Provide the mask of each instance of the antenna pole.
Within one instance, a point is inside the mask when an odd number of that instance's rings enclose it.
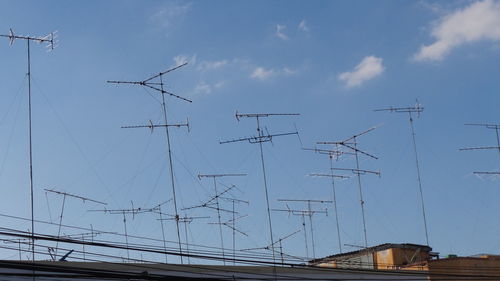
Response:
[[[128,236],[126,220],[125,211],[122,212],[123,216],[123,220],[125,233],[126,244],[127,252],[127,260],[130,261],[129,252],[128,240]]]
[[[224,245],[223,238],[223,234],[222,227],[220,210],[219,197],[217,189],[217,184],[216,177],[213,177],[214,189],[215,193],[216,207],[218,218],[219,229],[221,245],[223,261],[223,264],[226,265],[225,258]],[[234,217],[234,213],[233,211],[233,215]]]
[[[308,213],[310,222],[311,236],[312,247],[313,255],[313,259],[316,258],[315,249],[315,244],[313,228],[313,223],[312,218],[313,214],[311,208],[311,201],[308,201]]]
[[[161,209],[161,203],[158,207],[159,219],[161,224],[162,236],[163,244],[165,253],[167,251],[166,246],[165,236],[165,232],[164,227],[162,214]],[[165,254],[165,263],[168,263],[168,257],[166,253]]]
[[[29,131],[29,163],[30,185],[30,190],[31,212],[31,220],[32,256],[33,263],[35,259],[35,246],[34,231],[35,233],[34,226],[34,195],[33,172],[33,168],[32,145],[32,115],[31,92],[31,71],[30,44],[30,40],[26,40],[27,42],[27,54],[28,70],[27,74],[28,78],[28,97]]]
[[[304,234],[304,238],[306,254],[306,258],[310,257],[309,256],[308,247],[308,243],[306,227],[305,218],[305,214],[303,213],[301,214],[302,220],[302,225]]]
[[[181,263],[182,265],[183,263],[182,249],[181,242],[179,226],[179,219],[177,203],[176,197],[175,182],[174,176],[172,156],[170,139],[169,130],[169,126],[165,126],[168,153],[171,183],[172,188],[175,216],[176,226],[178,241]],[[159,75],[160,81],[162,101],[162,105],[164,120],[165,124],[168,124],[167,116],[167,112],[165,98],[165,92],[163,86],[162,75]]]
[[[425,234],[426,241],[426,245],[429,245],[429,241],[427,224],[425,207],[424,200],[419,163],[417,148],[416,141],[416,136],[413,121],[413,117],[412,113],[416,113],[418,118],[424,109],[418,102],[418,100],[414,107],[393,107],[381,109],[373,110],[376,111],[386,111],[398,113],[408,113],[412,139],[413,144],[413,148],[415,159],[416,168],[417,176],[417,180],[419,191],[421,207],[422,214]]]
[[[261,159],[261,163],[263,174],[263,178],[265,193],[266,202],[268,218],[269,227],[271,244],[273,260],[274,262],[275,260],[274,242],[273,237],[272,222],[271,215],[269,199],[267,181],[266,172],[264,159],[263,148],[262,142],[259,142],[260,153]],[[260,126],[259,116],[256,117],[257,125],[257,130],[259,137],[259,138],[263,136]]]
[[[416,143],[414,127],[411,111],[408,111],[412,137],[413,143],[413,147],[415,156],[415,160],[417,173],[417,177],[419,189],[420,198],[422,213],[425,232],[426,240],[426,245],[429,245],[428,229],[427,226],[426,215],[424,201],[422,186],[420,172],[418,156]]]
[[[336,221],[336,225],[337,233],[338,238],[339,252],[342,253],[340,230],[338,214],[337,208],[336,191],[335,184],[335,180],[333,168],[333,155],[329,155],[332,184],[333,199],[334,205],[334,209]]]
[[[361,174],[357,173],[358,184],[360,200],[360,204],[362,213],[363,229],[364,233],[364,237],[365,247],[368,247],[367,238],[367,233],[365,215],[365,211],[364,207],[365,201],[364,203],[363,197],[361,179]],[[353,138],[354,146],[355,150],[354,151],[356,163],[356,170],[360,170],[359,164],[359,160],[357,146],[356,137]]]
[[[60,234],[62,222],[64,211],[66,196],[66,194],[63,195],[63,200],[61,209],[61,213],[59,223],[58,232],[58,236],[56,237],[60,238]],[[55,254],[54,252],[55,257],[57,257],[58,245],[59,239],[56,243]]]

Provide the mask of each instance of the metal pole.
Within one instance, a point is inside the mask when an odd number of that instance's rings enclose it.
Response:
[[[63,201],[62,205],[60,218],[58,230],[58,236],[56,237],[60,238],[60,233],[61,229],[62,221],[64,211],[66,195],[65,193],[63,196]],[[56,242],[55,256],[57,257],[58,245],[58,243],[59,241]]]
[[[361,177],[359,171],[357,173],[359,192],[360,198],[360,202],[362,214],[364,237],[365,247],[368,247],[367,238],[367,234],[365,216],[364,203],[362,190]],[[357,170],[358,170],[360,169],[359,164],[358,152],[357,147],[356,137],[353,138],[354,146],[355,150],[354,151],[356,162],[356,166]]]
[[[166,247],[165,234],[162,215],[161,208],[161,206],[158,206],[159,213],[161,226],[162,234],[163,243],[165,254],[165,263],[168,263],[168,257],[166,253]]]
[[[313,259],[316,258],[315,251],[315,243],[314,239],[313,224],[312,217],[313,215],[311,209],[311,203],[312,202],[308,201],[308,212],[310,223],[311,235],[312,249],[313,255]]]
[[[172,190],[175,214],[175,217],[177,233],[179,249],[181,264],[183,264],[182,250],[180,234],[179,225],[179,218],[177,205],[175,185],[173,166],[171,147],[169,132],[169,126],[165,126],[167,142],[168,153],[170,168],[170,173]],[[164,93],[163,86],[162,77],[160,74],[160,81],[162,100],[162,105],[165,124],[168,124],[167,117],[167,113]]]
[[[330,153],[329,157],[330,161],[330,167],[332,183],[333,198],[335,215],[336,223],[336,227],[337,231],[338,239],[339,252],[342,253],[342,248],[340,232],[339,221],[337,207],[336,195],[335,182],[333,171],[333,161],[332,157],[333,157]]]
[[[426,215],[424,201],[422,186],[421,181],[420,171],[416,144],[414,128],[412,114],[411,116],[411,112],[409,112],[409,118],[412,136],[414,152],[415,154],[415,158],[417,174],[418,185],[419,189],[421,205],[422,212],[424,225],[426,240],[426,245],[429,245],[428,231],[427,226]]]
[[[34,235],[35,231],[34,226],[34,198],[33,169],[32,146],[32,116],[31,93],[31,68],[30,63],[31,65],[30,50],[30,40],[26,40],[27,42],[27,51],[28,71],[27,75],[28,77],[28,103],[29,125],[29,163],[30,185],[31,207],[31,223],[32,257],[32,261],[35,262],[35,240]]]
[[[307,232],[306,230],[305,217],[303,213],[302,214],[302,223],[304,234],[304,238],[306,253],[306,258],[308,258],[309,257],[308,250]]]
[[[271,249],[273,258],[273,262],[275,262],[275,258],[274,245],[273,237],[272,224],[270,207],[269,200],[267,182],[265,166],[264,159],[262,142],[259,141],[260,154],[263,174],[264,187],[265,191],[265,195],[267,207],[268,218],[270,234],[271,245]],[[263,136],[261,130],[260,126],[259,117],[256,117],[257,123],[257,129],[259,137],[260,138]]]
[[[218,197],[219,197],[217,189],[216,177],[214,175],[213,179],[214,183],[215,196],[217,209],[218,221],[220,235],[222,254],[223,260],[223,264],[226,265],[224,248],[223,237],[222,225],[221,221],[220,208],[219,201]]]
[[[126,218],[124,210],[123,213],[123,218],[125,233],[126,244],[127,252],[127,261],[130,261],[129,253],[128,238],[127,227],[126,222]]]

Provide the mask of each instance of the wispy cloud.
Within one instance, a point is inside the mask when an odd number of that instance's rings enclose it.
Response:
[[[302,31],[307,32],[309,31],[309,28],[305,20],[303,20],[299,23],[298,28],[298,29]]]
[[[150,18],[151,21],[157,24],[161,27],[166,29],[171,28],[174,24],[179,22],[183,20],[186,14],[191,10],[192,6],[192,2],[180,2],[170,1],[172,2],[167,2],[156,11]]]
[[[194,54],[190,56],[181,54],[182,55],[178,55],[173,58],[175,66],[180,65],[186,63],[192,65],[196,64],[196,54]]]
[[[225,82],[224,81],[220,81],[215,83],[208,83],[204,81],[200,81],[196,86],[193,92],[194,92],[193,95],[195,95],[206,94],[204,95],[210,94],[217,90],[221,89],[225,84]]]
[[[276,33],[275,33],[277,37],[284,40],[288,40],[288,36],[284,33],[285,28],[286,30],[286,25],[277,24],[276,27]]]
[[[374,56],[368,56],[363,58],[361,62],[355,67],[353,71],[347,72],[342,73],[338,75],[338,79],[345,82],[347,87],[352,87],[359,86],[365,82],[376,77],[382,73],[385,69],[382,63],[382,58],[378,58]]]
[[[227,65],[229,62],[228,60],[224,59],[225,60],[211,61],[201,61],[198,65],[197,70],[202,71],[206,71],[218,69],[223,67]]]
[[[289,76],[297,74],[298,72],[297,70],[289,68],[290,67],[285,67],[281,69],[277,69],[269,68],[267,69],[263,67],[256,67],[251,74],[250,77],[254,79],[263,81],[274,77],[281,76]]]
[[[436,25],[432,29],[431,35],[436,39],[434,43],[422,46],[418,52],[412,57],[417,61],[437,61],[441,60],[450,53],[452,49],[467,43],[471,43],[482,40],[490,40],[495,41],[500,40],[500,2],[491,0],[484,0],[475,2],[464,8],[444,16],[438,20]]]

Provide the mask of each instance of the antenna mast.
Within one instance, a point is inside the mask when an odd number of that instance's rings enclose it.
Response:
[[[189,131],[189,123],[181,124],[169,124],[168,122],[166,105],[165,94],[178,99],[191,103],[192,101],[183,97],[179,96],[164,89],[163,76],[168,73],[184,66],[187,65],[187,62],[159,73],[141,81],[119,81],[113,80],[107,81],[107,83],[120,84],[126,84],[137,85],[154,90],[160,93],[162,98],[161,102],[164,122],[164,124],[154,124],[150,121],[150,125],[128,126],[124,128],[149,128],[152,130],[156,127],[165,127],[169,164],[169,168],[173,198],[177,234],[181,265],[183,262],[181,240],[179,226],[179,218],[176,194],[171,145],[169,127],[187,127]]]
[[[480,126],[489,129],[491,129],[495,130],[496,136],[497,146],[492,146],[472,147],[458,149],[461,151],[478,150],[487,150],[494,149],[499,151],[500,154],[500,140],[499,136],[500,124],[480,124],[474,123],[472,124],[466,124],[464,125],[473,126]],[[473,172],[474,174],[495,175],[500,175],[500,172],[496,171],[483,172],[479,172],[475,171],[477,172]]]
[[[429,245],[428,229],[427,227],[426,214],[424,200],[422,185],[420,171],[419,161],[418,156],[415,136],[416,136],[414,128],[413,119],[413,114],[416,114],[418,118],[423,111],[425,109],[419,104],[417,99],[416,104],[412,107],[393,107],[381,109],[373,110],[376,111],[387,111],[397,113],[408,113],[409,121],[410,125],[413,144],[413,148],[415,157],[415,161],[417,174],[417,179],[419,191],[422,214],[424,226],[426,241],[426,245]]]
[[[58,236],[59,239],[61,230],[62,222],[65,206],[66,197],[68,197],[82,200],[85,203],[87,201],[103,205],[107,205],[107,203],[102,202],[85,197],[68,193],[51,189],[44,189],[46,192],[55,194],[63,196],[63,201],[62,203],[61,212],[59,220],[58,233],[57,238]],[[57,257],[58,245],[59,241],[57,241],[56,244],[55,252],[54,253],[55,257]]]
[[[335,145],[337,147],[343,147],[349,149],[354,154],[356,163],[356,169],[332,168],[332,170],[337,170],[350,171],[357,175],[358,183],[358,187],[360,199],[360,204],[362,215],[363,228],[364,236],[365,247],[368,247],[368,242],[367,235],[365,214],[364,205],[365,203],[363,197],[361,179],[361,175],[368,174],[377,174],[380,178],[380,172],[365,170],[360,169],[359,162],[359,154],[375,159],[379,159],[373,155],[372,155],[357,148],[357,138],[370,132],[376,129],[376,127],[372,127],[360,133],[354,135],[344,140],[331,142],[332,141],[322,142],[317,142],[317,144]]]
[[[261,163],[263,175],[263,180],[265,195],[267,209],[269,228],[273,259],[274,263],[276,261],[275,258],[274,243],[272,227],[271,211],[269,201],[268,187],[267,182],[265,165],[264,158],[263,147],[263,143],[272,141],[273,137],[285,136],[290,135],[298,135],[297,131],[293,132],[276,134],[270,134],[267,132],[264,133],[261,127],[260,119],[275,116],[296,116],[301,115],[296,113],[264,113],[240,114],[236,111],[235,117],[239,122],[241,118],[255,118],[257,125],[257,135],[250,137],[243,138],[230,140],[226,141],[221,141],[220,144],[233,143],[238,142],[247,141],[252,144],[259,144]]]
[[[188,235],[188,230],[187,225],[194,221],[192,220],[199,219],[204,219],[211,218],[208,216],[198,216],[188,217],[185,213],[184,217],[176,218],[178,217],[172,216],[172,218],[159,219],[162,220],[178,220],[179,222],[184,224],[186,249],[186,253],[188,257],[188,264],[190,264],[189,248]]]
[[[288,204],[286,210],[281,209],[274,209],[274,211],[285,211],[294,215],[302,216],[303,220],[304,233],[306,232],[305,225],[304,216],[308,215],[310,223],[311,242],[313,254],[313,258],[316,258],[315,247],[314,231],[312,218],[314,214],[319,213],[323,213],[326,215],[328,215],[326,207],[324,210],[312,210],[312,203],[320,204],[333,203],[333,201],[327,200],[321,200],[299,199],[279,199],[276,201],[283,202],[298,202],[307,203],[307,210],[293,210],[288,208]],[[307,237],[306,242],[307,244]]]
[[[199,174],[198,177],[201,181],[202,178],[211,178],[213,179],[214,189],[215,195],[214,196],[216,208],[218,219],[218,221],[220,236],[221,245],[223,261],[223,262],[225,266],[225,257],[224,246],[223,235],[221,217],[219,200],[220,194],[218,193],[217,186],[217,178],[236,176],[246,176],[246,174]],[[233,211],[232,210],[234,216],[234,209]]]
[[[36,37],[28,36],[16,35],[12,29],[9,29],[9,35],[4,35],[0,34],[0,37],[8,38],[10,45],[12,45],[16,39],[23,40],[27,41],[27,65],[28,87],[28,107],[29,139],[29,166],[30,188],[31,221],[31,231],[32,253],[32,261],[36,260],[35,259],[34,216],[34,190],[33,177],[32,136],[32,114],[31,91],[31,61],[30,42],[34,41],[38,43],[47,43],[47,47],[52,51],[55,47],[56,40],[55,32],[51,32],[51,33],[43,37]]]
[[[340,231],[340,225],[338,215],[335,182],[335,178],[344,179],[349,177],[347,176],[334,174],[333,168],[333,161],[334,157],[337,160],[344,152],[340,150],[331,150],[321,149],[313,148],[315,149],[306,148],[302,148],[305,150],[309,150],[320,154],[329,155],[330,165],[330,174],[325,174],[317,173],[309,174],[309,176],[318,177],[327,177],[331,178],[333,198],[333,202],[335,215],[337,235],[338,237],[338,242],[339,252],[342,253],[342,245]]]

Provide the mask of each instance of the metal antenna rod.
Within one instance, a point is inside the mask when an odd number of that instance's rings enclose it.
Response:
[[[233,254],[233,258],[236,256],[236,232],[238,232],[243,235],[248,236],[247,234],[241,231],[236,228],[236,222],[237,220],[248,216],[249,215],[245,215],[238,217],[235,216],[237,212],[236,213],[235,205],[238,203],[244,203],[248,205],[250,205],[248,201],[233,198],[221,197],[219,198],[225,200],[232,202],[232,219],[223,223],[222,224],[228,227],[232,230],[232,238]],[[233,259],[233,265],[237,262]]]
[[[350,178],[347,176],[339,175],[335,175],[333,171],[333,160],[334,156],[337,160],[345,152],[338,150],[330,150],[318,149],[304,149],[307,150],[311,150],[321,154],[326,154],[329,156],[330,168],[330,174],[310,174],[310,176],[329,177],[331,178],[332,187],[333,201],[335,216],[336,228],[337,232],[339,252],[342,253],[342,245],[340,233],[340,226],[338,214],[337,201],[336,197],[335,178]]]
[[[211,177],[213,180],[215,195],[216,199],[215,199],[218,218],[219,229],[221,245],[223,261],[224,266],[226,264],[225,259],[224,245],[221,218],[219,199],[219,194],[217,188],[217,178],[231,176],[246,176],[246,174],[199,174],[198,177],[200,179],[204,177]],[[234,214],[234,209],[233,211],[233,216]]]
[[[308,215],[310,224],[311,241],[313,256],[313,258],[316,258],[314,233],[313,222],[312,218],[315,213],[325,213],[327,216],[327,208],[323,211],[312,210],[311,205],[311,203],[317,203],[322,204],[333,203],[333,201],[327,200],[321,200],[301,199],[279,199],[276,201],[283,202],[303,202],[307,203],[307,209],[306,211],[302,210],[298,211],[302,214],[306,213]],[[293,214],[294,210],[288,210],[288,212]]]
[[[155,127],[165,127],[168,154],[169,168],[174,207],[178,242],[181,264],[183,264],[183,260],[179,222],[178,206],[177,202],[172,155],[171,143],[169,129],[170,126],[180,127],[185,126],[189,128],[189,124],[175,124],[173,125],[168,123],[166,102],[165,99],[165,94],[167,94],[178,99],[186,101],[191,103],[192,101],[164,90],[163,75],[186,65],[187,63],[182,64],[152,76],[142,81],[107,81],[108,83],[121,84],[129,84],[138,85],[155,90],[155,91],[160,92],[162,98],[161,103],[164,122],[166,124],[160,125],[153,125],[152,123],[148,126],[151,130]],[[159,77],[159,83],[151,81]],[[132,127],[145,127],[143,126],[129,126]]]
[[[138,214],[149,213],[154,212],[158,209],[154,208],[140,208],[142,207],[134,208],[132,201],[132,208],[128,209],[112,209],[90,210],[87,211],[91,212],[102,212],[106,214],[115,214],[122,215],[123,217],[124,229],[125,233],[124,233],[126,245],[127,258],[128,262],[130,259],[128,241],[128,236],[126,215],[131,214],[133,218]]]
[[[276,134],[263,133],[260,122],[260,118],[275,116],[296,116],[301,115],[296,113],[268,113],[246,114],[240,114],[236,112],[235,116],[238,121],[242,118],[255,118],[257,125],[257,135],[252,137],[243,138],[226,141],[221,141],[220,144],[239,142],[243,141],[247,141],[253,144],[258,143],[259,145],[261,162],[263,179],[264,190],[266,202],[268,220],[269,226],[270,238],[272,249],[273,262],[276,262],[274,247],[274,243],[272,225],[271,212],[269,200],[269,195],[267,181],[263,149],[262,143],[267,142],[271,142],[273,137],[283,136],[290,135],[298,135],[297,131],[295,132]]]
[[[408,113],[410,127],[411,131],[415,161],[417,175],[417,179],[419,191],[421,207],[422,214],[426,241],[426,245],[429,245],[429,241],[427,224],[425,206],[421,179],[421,175],[416,142],[416,136],[414,128],[413,119],[412,113],[416,113],[418,118],[424,109],[418,102],[412,107],[406,107],[378,109],[373,111],[387,111],[399,113]]]
[[[185,235],[186,253],[188,257],[188,264],[190,264],[189,248],[188,235],[188,229],[187,224],[190,224],[193,220],[198,219],[204,219],[211,218],[208,216],[202,216],[188,217],[185,213],[184,217],[180,217],[180,219],[178,219],[179,223],[183,223],[184,225]],[[173,215],[173,218],[167,218],[161,220],[176,220],[176,219]]]
[[[87,201],[103,205],[107,205],[107,203],[102,202],[85,197],[68,193],[55,190],[51,189],[44,189],[46,192],[64,196],[63,197],[63,200],[61,209],[61,213],[59,219],[58,234],[57,238],[58,237],[59,239],[61,230],[62,222],[65,206],[66,197],[69,197],[82,200],[85,203]],[[59,240],[58,242],[57,240],[54,255],[56,257],[57,257],[58,247]]]
[[[487,124],[469,123],[471,124],[466,124],[464,125],[473,126],[479,126],[484,127],[488,129],[494,129],[496,134],[496,138],[497,146],[492,146],[472,147],[458,149],[461,151],[476,150],[484,150],[495,149],[499,151],[500,154],[500,140],[499,136],[500,124]],[[492,171],[488,172],[473,172],[473,174],[484,175],[499,175],[500,173],[500,172],[496,171]]]
[[[374,159],[378,159],[377,157],[361,150],[357,146],[357,138],[370,132],[376,129],[376,127],[372,127],[360,133],[354,135],[342,141],[326,142],[317,142],[317,144],[328,144],[345,147],[351,150],[355,157],[356,169],[331,168],[334,170],[349,170],[357,175],[358,187],[359,193],[363,227],[365,247],[369,246],[368,245],[367,233],[366,224],[365,211],[362,187],[361,179],[361,175],[368,173],[376,174],[380,176],[380,172],[378,172],[367,170],[361,170],[359,164],[359,154],[361,154]]]
[[[31,87],[31,61],[30,42],[35,41],[39,43],[47,43],[49,48],[53,50],[55,46],[54,47],[55,37],[55,32],[53,32],[48,35],[44,37],[33,37],[29,36],[15,35],[11,28],[8,35],[4,35],[0,34],[0,37],[8,38],[10,46],[14,43],[15,39],[25,40],[27,43],[27,66],[28,88],[28,120],[29,130],[28,134],[29,142],[29,169],[30,191],[31,222],[31,239],[32,245],[31,249],[32,259],[33,263],[35,260],[35,240],[34,235],[35,231],[34,206],[34,194],[33,171],[32,134],[32,110]]]

